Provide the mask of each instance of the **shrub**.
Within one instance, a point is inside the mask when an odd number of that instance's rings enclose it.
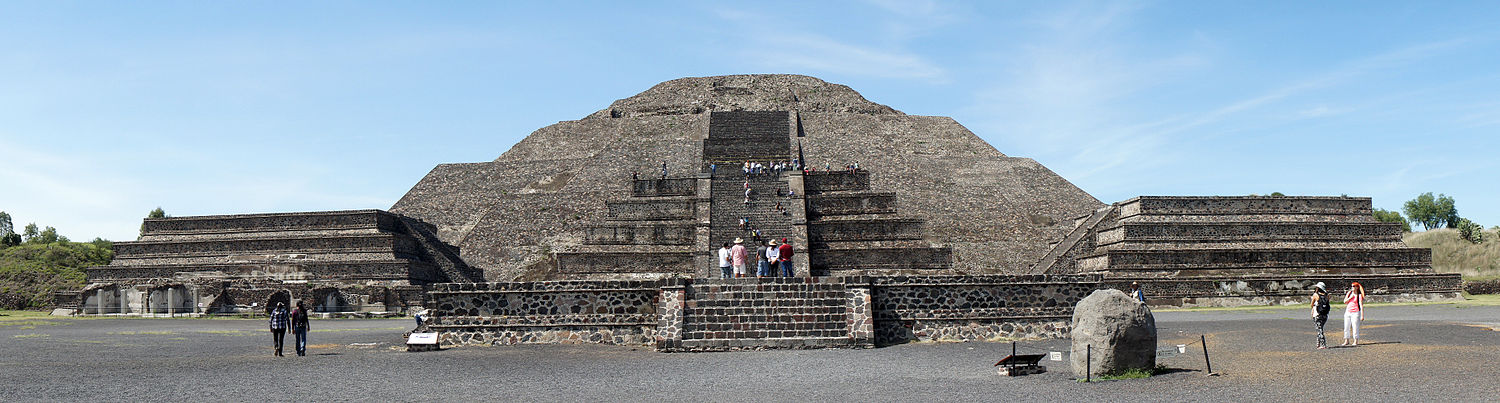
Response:
[[[1483,242],[1485,237],[1483,227],[1467,219],[1460,219],[1457,226],[1461,238],[1474,244],[1478,244]]]

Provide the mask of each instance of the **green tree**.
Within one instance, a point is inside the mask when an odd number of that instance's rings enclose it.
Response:
[[[1398,212],[1381,209],[1375,209],[1372,214],[1377,221],[1388,223],[1401,223],[1404,232],[1411,232],[1411,224]]]
[[[1434,196],[1431,192],[1427,192],[1412,200],[1406,202],[1403,207],[1403,212],[1410,221],[1421,225],[1426,229],[1446,227],[1452,228],[1457,226],[1460,219],[1457,212],[1453,198],[1442,194]]]
[[[148,219],[154,219],[171,217],[159,206],[154,209],[155,210],[150,211],[146,217]],[[144,236],[146,229],[145,223],[143,222],[140,229],[140,235]]]
[[[39,234],[30,241],[40,244],[47,244],[56,243],[62,240],[66,240],[66,238],[59,236],[56,229],[50,226],[48,226],[39,232]]]
[[[1269,195],[1272,196],[1279,197],[1284,196],[1286,195],[1280,192],[1273,192]]]
[[[10,215],[4,211],[0,211],[0,236],[5,236],[10,234],[14,232],[14,228],[12,219]]]
[[[39,235],[39,230],[38,226],[34,223],[29,223],[24,229],[22,234],[24,242],[30,242]]]

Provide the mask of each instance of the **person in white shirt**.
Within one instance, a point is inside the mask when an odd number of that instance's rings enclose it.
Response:
[[[718,251],[719,267],[722,273],[722,277],[726,279],[732,277],[732,269],[730,251],[731,253],[730,244],[726,242]]]

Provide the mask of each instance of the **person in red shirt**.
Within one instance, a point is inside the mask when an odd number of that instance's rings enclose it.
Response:
[[[792,264],[793,249],[792,242],[785,238],[781,238],[781,244],[778,249],[778,259],[780,262],[782,277],[793,277],[793,262]]]

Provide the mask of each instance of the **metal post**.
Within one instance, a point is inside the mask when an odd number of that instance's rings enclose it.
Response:
[[[1206,335],[1200,335],[1200,339],[1204,353],[1205,363],[1208,374],[1206,375],[1212,375],[1213,373],[1206,344]]]
[[[1086,345],[1086,382],[1091,382],[1091,366],[1092,362],[1091,357],[1092,348],[1090,343],[1090,345]]]

